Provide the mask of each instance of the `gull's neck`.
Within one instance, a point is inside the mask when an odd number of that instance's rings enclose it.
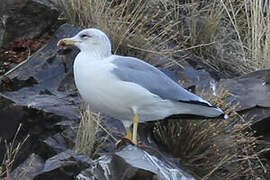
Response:
[[[87,56],[95,58],[97,60],[102,60],[106,58],[111,56],[113,54],[109,51],[106,51],[98,49],[90,49],[92,50],[82,51],[81,52],[81,53],[87,55]]]

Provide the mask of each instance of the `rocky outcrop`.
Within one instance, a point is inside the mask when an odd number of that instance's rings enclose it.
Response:
[[[56,4],[48,0],[10,0],[8,1],[2,1],[0,9],[0,47],[20,37],[20,38],[24,37],[33,38],[39,36],[43,33],[49,30],[53,26],[51,25],[57,24],[58,20],[59,12],[56,7]]]
[[[72,64],[75,57],[78,52],[76,48],[59,49],[56,44],[59,39],[72,36],[80,30],[72,25],[65,24],[61,26],[51,38],[47,45],[31,56],[28,60],[0,79],[0,115],[1,119],[0,136],[10,140],[14,134],[19,123],[23,123],[23,131],[19,137],[30,133],[30,137],[14,165],[16,167],[11,174],[12,180],[19,176],[23,179],[75,179],[81,180],[92,179],[161,179],[195,179],[180,165],[175,163],[172,157],[167,156],[160,152],[160,147],[152,138],[151,128],[140,126],[139,131],[140,139],[146,146],[141,148],[128,144],[115,148],[113,139],[108,138],[107,146],[98,152],[100,157],[96,161],[71,149],[74,144],[79,121],[79,114],[80,98],[73,83]],[[221,88],[227,90],[231,93],[228,100],[240,104],[237,111],[247,116],[257,116],[254,125],[269,121],[270,107],[269,100],[269,70],[255,72],[238,78],[222,80],[218,82],[223,75],[210,69],[203,65],[187,62],[182,62],[183,68],[172,66],[168,68],[161,68],[165,73],[191,91],[200,91],[207,90],[211,93],[216,95]],[[103,117],[102,124],[112,134],[120,139],[124,133],[124,129],[120,121],[109,117]],[[101,137],[105,136],[105,132],[101,130],[97,134]],[[269,132],[267,124],[262,123],[268,133]],[[187,58],[193,59],[196,57],[183,55]],[[0,148],[0,154],[4,154],[4,150]],[[20,176],[20,172],[25,172],[25,176]]]
[[[39,51],[29,58],[29,60],[22,65],[16,68],[16,70],[1,79],[1,87],[4,87],[1,94],[4,97],[11,100],[17,104],[25,107],[39,109],[49,113],[53,113],[60,116],[64,116],[68,119],[74,119],[78,118],[78,105],[79,101],[78,96],[74,96],[75,91],[69,91],[73,88],[74,89],[72,73],[72,61],[78,51],[70,51],[67,53],[72,53],[69,59],[64,59],[63,56],[57,54],[57,50],[56,43],[61,37],[70,36],[78,31],[75,27],[69,26],[62,26],[56,33],[56,34],[48,43],[48,45],[39,50]]]
[[[265,136],[269,136],[270,134],[270,83],[269,79],[270,75],[270,70],[260,70],[247,74],[243,76],[231,79],[224,79],[220,81],[217,85],[219,90],[226,90],[231,94],[226,100],[232,102],[235,106],[237,103],[236,110],[241,114],[242,114],[245,120],[249,120],[253,124],[253,128],[261,135]]]

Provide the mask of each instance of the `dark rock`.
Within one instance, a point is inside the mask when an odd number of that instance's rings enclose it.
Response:
[[[0,46],[1,48],[1,41],[3,46],[4,45],[20,37],[24,37],[33,38],[39,36],[50,29],[52,25],[56,24],[58,21],[59,12],[56,7],[55,4],[48,0],[11,0],[7,1],[1,1],[0,17],[2,20],[0,24]],[[1,40],[2,36],[2,42]]]
[[[129,145],[121,150],[110,155],[104,155],[95,161],[93,163],[91,167],[78,174],[76,178],[79,180],[86,180],[90,179],[97,180],[114,180],[123,179],[127,180],[132,179],[147,179],[151,180],[156,179],[165,180],[169,179],[174,180],[196,180],[192,176],[184,172],[180,169],[170,163],[159,160],[158,158],[135,146]]]
[[[257,71],[237,78],[221,80],[218,84],[218,88],[221,89],[228,90],[231,94],[229,100],[234,103],[239,105],[236,110],[241,111],[253,108],[255,107],[270,108],[270,93],[269,95],[270,90],[270,86],[269,84],[265,82],[265,78],[269,76],[270,76],[270,70],[260,70],[262,71]]]
[[[9,88],[2,89],[0,95],[12,101],[18,105],[29,107],[62,116],[66,117],[68,119],[78,119],[79,116],[78,111],[78,104],[80,101],[77,95],[75,95],[70,82],[73,82],[72,69],[72,63],[74,58],[78,51],[74,51],[70,52],[69,56],[65,56],[65,58],[57,53],[58,48],[56,46],[57,41],[61,38],[74,35],[78,32],[78,29],[70,25],[62,25],[51,39],[46,46],[41,49],[29,58],[27,62],[23,64],[0,80],[3,88],[6,81],[3,81],[4,78],[9,79]],[[71,78],[71,81],[66,79]]]
[[[189,52],[180,52],[178,56],[180,57],[192,67],[193,67],[194,70],[201,71],[209,73],[212,78],[216,81],[218,81],[223,78],[227,78],[227,76],[222,72],[218,71],[212,67],[205,63],[204,64],[204,60],[197,56],[196,56]],[[184,65],[185,69],[188,66]]]
[[[22,106],[18,106],[11,101],[3,97],[0,97],[0,123],[1,121],[0,130],[0,139],[4,139],[8,141],[8,142],[13,140],[14,135],[16,132],[19,125],[24,119],[25,115],[27,114]],[[6,149],[3,141],[1,141],[0,144],[0,163],[3,160]],[[25,136],[20,133],[18,135],[19,140],[22,137]],[[26,158],[28,154],[21,159],[19,160],[23,161]],[[16,142],[16,139],[13,141]]]
[[[221,78],[225,78],[225,75],[220,72],[217,71],[206,64],[203,63],[203,60],[196,56],[188,52],[183,51],[183,52],[178,53],[178,55],[175,59],[173,65],[166,66],[164,64],[159,67],[162,71],[172,79],[178,83],[183,87],[196,94],[200,94],[201,92],[206,90],[210,92],[215,96],[215,92],[216,84]]]
[[[68,146],[63,136],[59,133],[58,133],[51,137],[49,137],[46,139],[42,141],[46,144],[47,144],[48,147],[51,147],[49,148],[45,148],[49,151],[50,148],[52,149],[53,152],[58,153],[62,152],[68,149]]]
[[[35,180],[41,180],[48,179],[53,180],[55,179],[60,180],[64,180],[73,179],[74,176],[79,173],[81,169],[85,169],[86,168],[92,164],[92,160],[87,157],[88,156],[78,154],[71,150],[66,151],[58,154],[50,158],[45,162],[44,166],[39,175],[35,177]]]
[[[15,105],[13,102],[3,97],[0,97],[0,119],[1,123],[0,130],[0,137],[4,139],[10,140],[13,136],[17,129],[20,123],[21,122],[22,122],[26,113],[24,111],[23,107]]]
[[[73,126],[73,128],[69,128],[65,129],[62,133],[62,135],[66,140],[68,144],[72,147],[74,144],[75,146],[77,132],[79,125],[78,123],[77,126]]]
[[[39,156],[35,154],[31,154],[25,161],[14,170],[12,172],[10,175],[11,179],[14,180],[33,180],[35,176],[37,176],[41,171],[43,169],[44,163],[43,159]]]
[[[240,106],[239,106],[237,110],[239,111],[248,109],[252,108],[256,106],[269,108],[270,106],[270,100],[269,102],[270,96],[270,85],[265,82],[265,78],[270,75],[270,70],[261,70],[263,71],[258,71],[236,78],[223,80],[217,85],[221,88],[223,88],[233,94],[232,100],[238,102]]]
[[[72,157],[71,155],[65,152],[61,152],[63,153],[57,154],[58,155],[52,157],[46,161],[44,167],[42,171],[42,173],[45,173],[50,172],[56,169],[65,167],[66,166],[76,166],[76,162]]]
[[[63,120],[70,121],[78,120],[79,116],[78,105],[80,101],[77,93],[73,90],[71,85],[66,85],[73,81],[73,77],[67,75],[72,73],[72,61],[78,51],[74,51],[70,52],[70,57],[64,62],[62,56],[57,54],[58,49],[56,46],[57,41],[61,38],[74,35],[78,31],[75,27],[68,25],[63,25],[52,38],[47,45],[33,55],[23,64],[17,67],[4,77],[0,77],[0,118],[1,122],[0,131],[0,137],[10,141],[14,135],[19,124],[23,124],[22,130],[19,134],[16,141],[21,141],[28,133],[30,136],[20,151],[14,164],[15,167],[27,158],[30,153],[36,153],[46,158],[65,149],[67,145],[58,137],[50,137],[66,129],[56,123]],[[56,146],[57,142],[59,147],[56,151],[43,148],[44,146],[42,142],[43,139],[48,139],[47,143]],[[0,162],[5,154],[4,146],[0,145]],[[68,78],[72,78],[72,80],[66,81]],[[61,91],[58,87],[62,87]]]
[[[217,81],[212,77],[210,73],[209,73],[204,69],[197,70],[192,67],[193,66],[187,65],[186,65],[184,69],[179,68],[181,67],[174,66],[164,69],[162,69],[162,71],[179,84],[186,89],[187,89],[191,91],[196,94],[206,89],[212,91],[212,89],[214,85]]]
[[[218,84],[218,89],[223,89],[229,91],[230,95],[226,100],[235,104],[240,104],[236,107],[236,111],[243,115],[243,119],[252,121],[253,127],[260,135],[269,134],[270,130],[270,89],[270,85],[268,79],[270,76],[270,70],[262,70],[253,72],[237,78],[221,80]]]
[[[13,105],[8,108],[14,107],[6,112],[4,108],[0,110],[0,116],[2,112],[7,114],[5,116],[1,116],[1,127],[0,136],[5,139],[9,142],[14,140],[14,148],[17,143],[22,142],[24,138],[28,135],[30,135],[28,139],[20,149],[16,157],[16,159],[13,163],[14,167],[15,167],[25,160],[31,153],[35,153],[40,155],[43,157],[47,157],[46,154],[49,154],[48,150],[41,147],[41,140],[44,138],[56,133],[60,131],[57,126],[53,125],[62,118],[51,114],[43,113],[40,111],[23,107]],[[2,143],[0,146],[0,162],[4,157],[5,151],[6,151],[5,147]],[[22,124],[22,127],[16,137],[14,137],[17,131],[19,124]]]

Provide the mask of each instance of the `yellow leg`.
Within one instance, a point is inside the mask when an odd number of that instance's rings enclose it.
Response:
[[[131,140],[132,140],[132,134],[130,128],[126,128],[126,134],[124,138]]]
[[[138,114],[136,114],[133,119],[133,133],[130,132],[132,131],[128,128],[126,128],[126,134],[124,138],[125,139],[127,139],[131,141],[136,145],[137,145],[137,132],[139,120],[139,118]],[[116,142],[115,145],[116,146],[118,146],[121,141],[122,140],[120,140]]]
[[[139,120],[139,118],[138,114],[136,114],[133,119],[133,130],[132,141],[136,146],[137,144],[137,132]]]
[[[128,139],[126,140],[132,141],[132,133],[130,129],[131,128],[126,128],[125,131],[126,129],[126,133],[124,138],[123,139]],[[122,139],[120,140],[118,140],[115,144],[116,147],[118,147],[118,146],[122,141]]]

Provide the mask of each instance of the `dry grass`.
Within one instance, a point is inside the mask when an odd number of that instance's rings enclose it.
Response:
[[[181,14],[176,19],[184,19],[184,22],[179,24],[181,27],[177,28],[183,31],[180,34],[180,42],[183,43],[184,49],[189,49],[198,56],[203,57],[205,62],[216,69],[224,72],[230,75],[244,74],[252,71],[269,67],[270,63],[269,59],[270,50],[269,45],[270,41],[270,5],[268,1],[257,0],[251,1],[246,0],[242,1],[222,0],[204,0],[198,1],[193,0],[189,1],[171,1],[171,3],[178,4],[179,10],[178,14]]]
[[[226,10],[227,2],[221,3],[224,1],[216,0],[212,1],[208,0],[197,1],[194,0],[190,1],[172,1],[178,6],[178,16],[173,16],[180,21],[177,30],[179,30],[178,42],[182,43],[182,50],[187,50],[200,57],[202,57],[203,61],[211,67],[225,74],[229,77],[246,73],[254,70],[252,63],[252,61],[247,58],[247,53],[241,40],[238,32],[233,25],[233,19],[229,18]]]
[[[81,119],[79,127],[77,133],[76,141],[74,149],[79,152],[91,156],[89,157],[93,157],[95,154],[96,150],[100,149],[98,148],[100,147],[96,147],[96,137],[98,129],[100,125],[101,119],[102,119],[99,113],[95,113],[90,110],[89,106],[86,106],[81,112]],[[99,142],[98,146],[102,146],[103,142]]]
[[[221,5],[225,8],[226,13],[224,16],[230,22],[233,27],[234,33],[235,31],[237,36],[237,40],[241,45],[241,50],[245,56],[242,61],[246,63],[249,70],[256,70],[263,69],[269,67],[270,63],[269,59],[270,51],[269,45],[270,41],[270,5],[268,1],[260,0],[248,1],[250,0],[237,1],[228,0],[224,1],[221,1]]]
[[[16,158],[16,157],[24,143],[26,142],[29,137],[29,135],[22,139],[22,141],[17,143],[17,137],[22,127],[22,124],[20,124],[14,136],[12,141],[10,142],[6,142],[8,141],[4,140],[4,144],[1,138],[0,141],[0,145],[5,145],[6,152],[3,159],[1,164],[0,165],[0,177],[4,176],[2,175],[7,175],[7,179],[10,179],[10,172],[12,168],[12,166]]]
[[[252,179],[263,178],[269,169],[266,169],[262,156],[263,153],[270,150],[265,148],[260,142],[259,138],[254,136],[255,132],[250,127],[250,123],[243,120],[241,116],[234,111],[235,107],[225,100],[228,93],[226,92],[220,92],[218,98],[213,98],[212,103],[219,105],[225,110],[229,117],[228,119],[221,118],[210,120],[209,119],[201,120],[196,119],[192,120],[183,119],[175,120],[171,120],[164,122],[156,123],[154,130],[154,134],[158,142],[164,145],[165,149],[177,157],[183,160],[183,164],[191,169],[196,177],[203,180],[210,179],[235,179],[240,178],[247,179]]]
[[[248,45],[250,52],[251,50],[251,55],[252,59],[255,62],[258,69],[269,68],[270,66],[270,5],[269,1],[258,0],[252,1],[244,0],[245,6],[246,17],[247,21],[247,25],[246,40],[245,40]]]
[[[253,1],[211,0],[188,0],[184,1],[174,0],[169,1],[155,0],[144,1],[134,0],[68,0],[66,1],[60,0],[60,5],[64,12],[64,16],[68,21],[81,27],[96,27],[101,29],[109,34],[112,40],[115,53],[125,55],[137,56],[158,65],[157,59],[168,59],[168,64],[175,63],[181,50],[185,50],[190,51],[203,58],[204,62],[216,69],[223,72],[229,76],[240,75],[257,69],[261,69],[269,66],[269,59],[270,50],[269,46],[270,26],[270,8],[266,1],[257,0]],[[155,61],[150,59],[154,57]]]

